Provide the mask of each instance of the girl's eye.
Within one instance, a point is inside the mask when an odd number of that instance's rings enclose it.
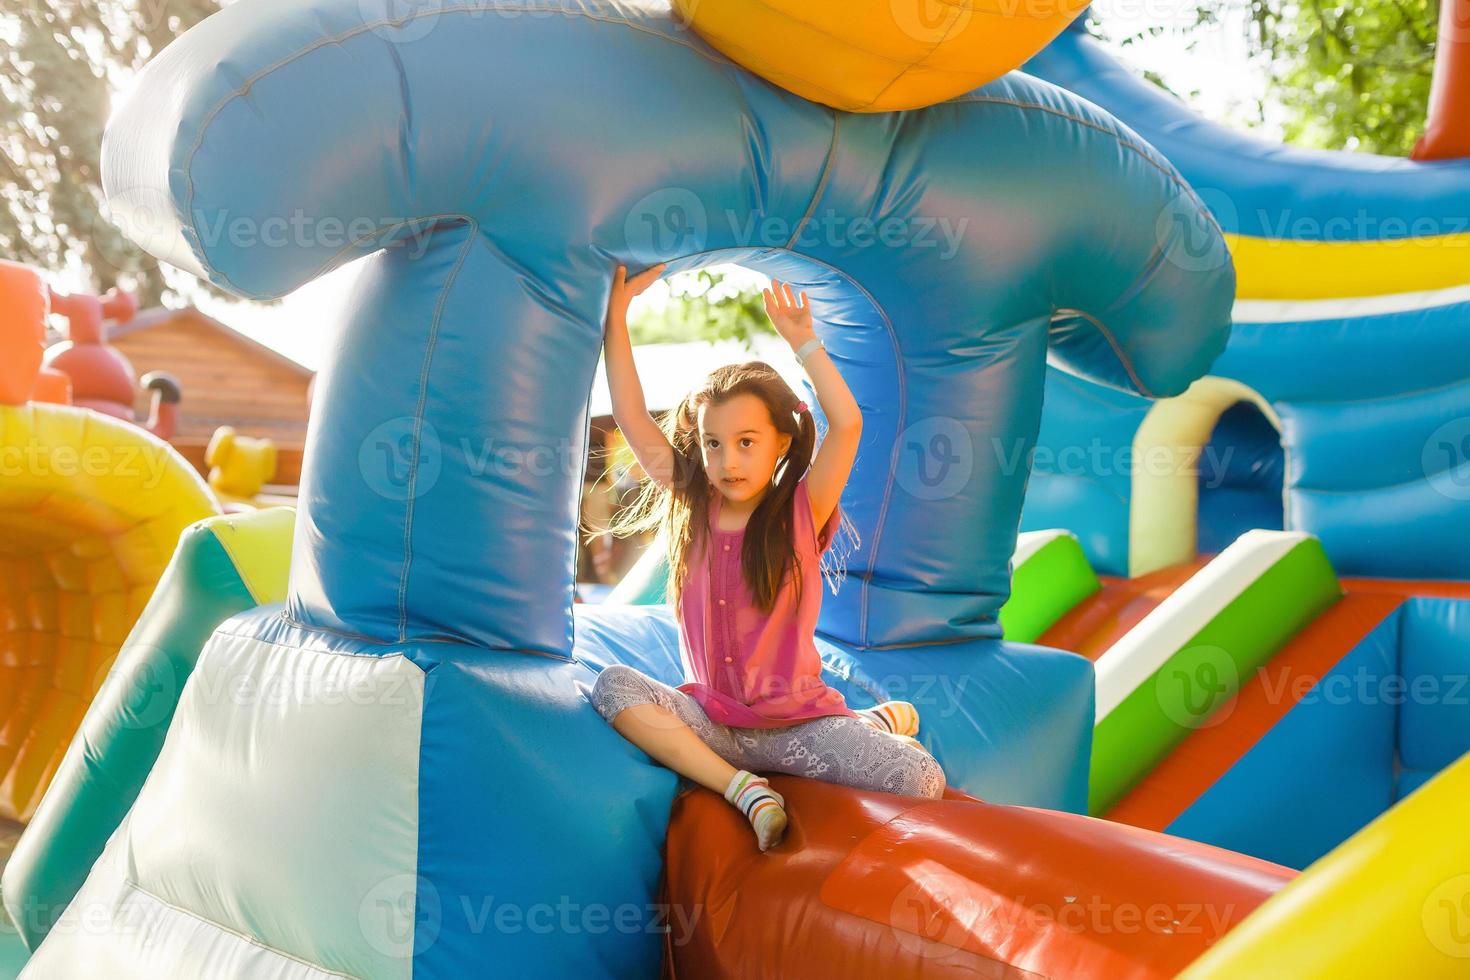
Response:
[[[753,440],[747,437],[740,440],[744,443],[749,444],[753,443]]]

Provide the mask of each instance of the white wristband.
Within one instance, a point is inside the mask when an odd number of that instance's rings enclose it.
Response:
[[[803,344],[795,352],[795,356],[804,368],[807,357],[817,349],[825,349],[825,346],[819,338],[814,337]]]

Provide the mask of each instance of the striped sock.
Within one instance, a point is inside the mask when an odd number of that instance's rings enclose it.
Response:
[[[870,708],[855,712],[875,728],[898,735],[915,736],[919,730],[919,716],[916,708],[910,702],[889,700]]]
[[[784,798],[770,787],[768,780],[745,770],[738,770],[724,793],[726,799],[746,816],[756,833],[760,850],[765,851],[780,840],[787,824],[787,816],[784,807]]]

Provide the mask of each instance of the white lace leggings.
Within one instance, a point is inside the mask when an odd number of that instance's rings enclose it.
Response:
[[[825,716],[783,727],[766,729],[734,727],[711,721],[693,697],[625,665],[612,664],[601,671],[590,694],[597,711],[610,723],[624,708],[655,702],[673,713],[730,765],[753,772],[774,772],[802,776],[839,784],[909,796],[940,797],[946,785],[943,769],[929,753],[850,716]]]

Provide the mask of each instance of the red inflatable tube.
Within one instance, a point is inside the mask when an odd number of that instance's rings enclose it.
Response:
[[[782,844],[761,854],[745,819],[716,794],[697,788],[676,798],[667,840],[664,898],[670,905],[665,974],[683,980],[748,977],[934,978],[1171,978],[1297,874],[1291,869],[1214,847],[1081,815],[985,803],[950,790],[941,801],[858,791],[809,779],[772,776],[772,785],[786,797],[791,822]]]

